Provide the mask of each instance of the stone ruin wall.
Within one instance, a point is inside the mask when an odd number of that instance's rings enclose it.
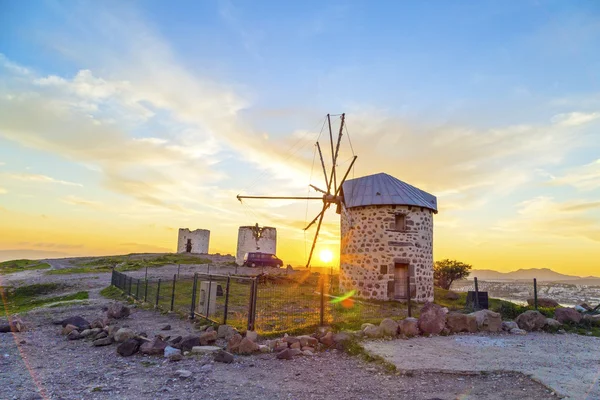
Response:
[[[276,254],[276,243],[277,233],[276,228],[272,227],[244,226],[239,228],[238,235],[238,240],[236,256],[236,263],[242,266],[245,253],[252,252],[258,252]]]
[[[341,240],[340,289],[344,291],[357,290],[357,297],[381,300],[394,300],[388,294],[388,282],[394,282],[394,263],[407,263],[412,277],[414,277],[414,289],[411,288],[412,298],[419,302],[433,301],[433,212],[429,209],[413,206],[362,206],[343,210],[341,217]],[[395,231],[395,216],[398,212],[405,215],[405,231]],[[387,273],[382,274],[382,267]]]
[[[192,248],[190,253],[203,254],[208,254],[209,248],[210,235],[210,231],[203,229],[199,229],[191,231],[186,228],[180,228],[179,231],[178,236],[177,253],[186,253],[187,240],[191,239]]]

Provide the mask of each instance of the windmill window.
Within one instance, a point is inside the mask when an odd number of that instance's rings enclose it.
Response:
[[[406,227],[406,215],[402,214],[396,214],[395,217],[395,225],[394,229],[398,231],[405,231]]]

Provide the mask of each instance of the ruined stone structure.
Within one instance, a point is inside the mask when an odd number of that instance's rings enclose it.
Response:
[[[210,230],[199,229],[191,231],[187,228],[180,228],[178,235],[177,253],[189,253],[208,254],[210,235]]]
[[[433,214],[437,213],[437,201],[434,196],[384,173],[345,181],[342,191],[341,223],[340,288],[345,291],[355,290],[358,297],[381,300],[403,300],[407,299],[409,277],[411,299],[421,302],[433,301]]]
[[[238,240],[236,258],[236,263],[242,266],[245,253],[252,252],[258,252],[276,254],[276,239],[277,235],[276,228],[272,227],[261,227],[257,224],[254,226],[243,226],[239,227],[238,236]]]

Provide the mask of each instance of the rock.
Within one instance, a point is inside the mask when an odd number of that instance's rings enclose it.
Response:
[[[182,338],[183,340],[182,336],[177,336],[177,337],[171,340],[170,341],[171,345],[176,345],[181,342]]]
[[[591,315],[587,314],[585,316],[584,314],[582,320],[590,322],[595,325],[600,324],[600,314],[595,315]]]
[[[318,345],[319,341],[319,340],[311,336],[305,335],[303,335],[298,337],[301,347],[309,346],[313,347]]]
[[[91,328],[94,329],[94,328],[105,329],[103,328],[107,325],[103,319],[95,319],[91,324]]]
[[[516,322],[512,321],[503,321],[502,324],[502,330],[507,331],[509,331],[513,329],[518,329],[518,326]]]
[[[251,340],[246,337],[247,338],[243,338],[239,345],[238,350],[239,354],[248,355],[258,351],[259,349],[257,344]]]
[[[109,305],[107,312],[107,317],[110,319],[121,319],[129,316],[130,312],[130,309],[126,306],[123,305],[119,303],[113,303]]]
[[[100,339],[104,338],[109,337],[109,335],[108,333],[104,331],[100,331],[99,333],[95,335],[94,339]],[[113,338],[111,335],[111,339]]]
[[[582,320],[582,315],[577,311],[573,308],[566,308],[560,307],[555,309],[555,319],[561,323],[567,323],[569,322],[578,323]]]
[[[112,337],[107,337],[109,336],[102,338],[94,340],[93,343],[94,346],[105,346],[109,345],[113,343],[113,341]]]
[[[372,326],[365,328],[364,333],[366,337],[371,338],[379,338],[383,337],[383,333],[381,327],[377,326]]]
[[[319,341],[325,346],[328,347],[330,347],[334,345],[333,337],[333,333],[330,331],[329,331],[322,337],[321,337]]]
[[[228,351],[233,353],[237,353],[240,344],[243,339],[241,335],[237,333],[229,339],[227,347]]]
[[[274,347],[273,351],[277,353],[278,353],[284,350],[288,349],[288,345],[285,343],[281,344],[277,345],[279,346]]]
[[[131,356],[135,354],[139,351],[140,345],[139,341],[133,338],[129,338],[122,342],[117,348],[117,353],[122,356],[127,357]]]
[[[191,353],[194,354],[208,354],[215,353],[222,349],[220,347],[216,346],[196,346],[192,348]]]
[[[287,348],[277,354],[276,358],[279,359],[291,360],[293,357],[291,349],[287,349]]]
[[[538,307],[547,308],[554,308],[559,306],[559,303],[552,299],[548,298],[538,298],[537,301]],[[535,302],[534,298],[530,298],[526,300],[529,306],[534,306]]]
[[[217,338],[223,338],[228,341],[231,337],[238,333],[237,329],[229,325],[220,325],[217,332],[218,334]]]
[[[234,356],[230,353],[223,350],[220,350],[214,354],[214,360],[215,362],[228,363],[232,363],[234,360]]]
[[[528,310],[517,317],[515,321],[519,328],[529,332],[543,329],[546,324],[546,317],[538,311],[532,310]]]
[[[477,332],[478,328],[476,317],[472,315],[468,315],[456,312],[452,312],[447,315],[446,326],[450,334],[451,333],[467,332],[472,333]]]
[[[375,326],[374,324],[368,323],[363,323],[361,326],[360,330],[363,331],[366,329],[366,328]]]
[[[502,329],[502,319],[500,314],[489,310],[485,309],[468,314],[476,317],[477,326],[480,331],[495,332],[500,332]]]
[[[183,355],[180,353],[175,353],[168,357],[169,361],[175,362],[177,361],[181,361],[183,359]]]
[[[192,372],[187,370],[178,370],[175,372],[175,376],[180,379],[184,380],[192,376]]]
[[[398,323],[395,321],[389,318],[384,318],[386,319],[382,320],[379,326],[383,335],[386,336],[390,336],[395,337],[398,333]]]
[[[0,325],[0,333],[18,332],[22,332],[26,329],[25,325],[22,320],[13,317],[11,321],[9,321],[9,323],[4,325]]]
[[[307,356],[314,356],[314,352],[313,352],[309,350],[303,350],[302,353],[302,355]]]
[[[298,349],[290,349],[292,348],[288,349],[289,350],[291,355],[293,356],[291,357],[302,355],[302,350]]]
[[[187,351],[189,351],[195,346],[199,346],[201,345],[199,336],[192,335],[188,335],[190,336],[183,337],[181,341],[176,345],[178,349],[179,347],[183,352]]]
[[[456,293],[452,291],[448,291],[444,296],[445,299],[453,301],[457,300],[460,298],[459,294]]]
[[[582,303],[578,305],[580,306],[578,307],[580,307],[585,310],[588,311],[593,311],[593,308],[586,303]]]
[[[404,319],[399,321],[398,320],[399,328],[399,333],[407,337],[412,337],[420,335],[419,326],[419,322],[417,318],[409,317]]]
[[[301,347],[302,347],[300,342],[296,342],[291,344],[290,343],[289,348],[294,349],[301,349]]]
[[[247,331],[246,334],[246,338],[247,338],[253,342],[256,343],[258,340],[258,334],[254,331]]]
[[[551,327],[560,327],[562,324],[558,321],[552,318],[546,318],[546,326]]]
[[[426,334],[437,334],[441,333],[445,326],[446,322],[446,314],[443,309],[439,305],[429,302],[427,302],[423,307],[420,312],[420,316],[418,320],[418,324],[420,331]]]
[[[171,330],[171,325],[166,325],[160,329],[163,331],[167,331]]]
[[[61,321],[61,324],[64,328],[68,325],[72,325],[74,326],[80,331],[91,328],[90,323],[82,317],[80,316],[72,316]]]
[[[73,330],[67,335],[67,339],[72,340],[76,340],[83,339],[83,337],[77,330]]]
[[[301,340],[294,336],[286,336],[282,339],[283,341],[283,342],[287,343],[290,345],[297,342],[301,342],[299,341]]]
[[[200,343],[200,345],[208,345],[209,343],[213,343],[217,340],[217,336],[218,336],[217,332],[213,330],[214,331],[208,331],[200,335],[199,339]]]
[[[333,341],[337,344],[345,344],[353,340],[353,335],[347,332],[340,332],[333,335]],[[313,343],[315,344],[309,342],[308,345],[312,346],[313,348],[316,344],[317,343]]]
[[[80,333],[82,337],[87,338],[87,337],[92,335],[93,332],[92,329],[87,329],[85,330]]]
[[[164,355],[164,349],[169,345],[157,336],[152,341],[143,343],[139,349],[141,353],[149,355]]]
[[[167,358],[171,357],[172,355],[179,354],[181,355],[182,354],[181,350],[170,346],[166,346],[164,350],[164,357]]]
[[[516,328],[514,328],[509,331],[511,334],[520,335],[526,335],[527,333],[527,331],[522,329]]]
[[[74,325],[68,324],[63,329],[61,333],[63,335],[68,335],[73,331],[77,331],[78,328]]]
[[[263,353],[267,353],[271,352],[271,349],[266,345],[258,345],[259,349],[259,352]]]
[[[114,340],[119,343],[125,342],[126,340],[131,339],[136,337],[136,335],[134,331],[128,328],[120,328],[114,335]]]
[[[301,349],[303,352],[308,350],[309,351],[313,352],[314,354],[315,350],[314,348],[309,346],[304,346],[306,347],[302,347]]]

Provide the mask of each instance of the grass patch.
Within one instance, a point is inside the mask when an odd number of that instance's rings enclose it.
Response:
[[[73,294],[51,297],[45,297],[41,298],[40,296],[46,296],[56,291],[63,290],[66,286],[54,283],[48,283],[44,284],[37,284],[12,288],[3,288],[4,293],[7,301],[6,305],[9,313],[13,314],[18,313],[23,313],[35,308],[49,304],[77,300],[85,300],[89,297],[87,291],[81,291]]]
[[[32,260],[22,259],[18,259],[20,260],[15,260],[0,262],[0,274],[6,274],[24,271],[29,270],[33,270],[48,269],[51,267],[48,263]]]
[[[114,300],[122,300],[126,298],[126,297],[122,291],[116,287],[111,285],[105,288],[100,291],[100,295],[106,298]]]
[[[362,359],[367,362],[374,363],[381,365],[387,372],[392,373],[396,372],[397,370],[396,366],[378,355],[374,355],[368,352],[360,343],[355,340],[352,340],[345,345],[344,349],[347,354],[358,357]]]

